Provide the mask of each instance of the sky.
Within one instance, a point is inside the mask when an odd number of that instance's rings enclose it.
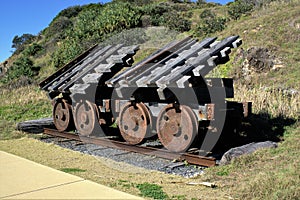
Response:
[[[11,56],[13,49],[11,48],[13,39],[16,35],[20,36],[26,33],[37,35],[41,31],[48,26],[55,16],[62,10],[71,6],[79,5],[83,5],[91,3],[105,3],[111,0],[2,0],[0,4],[1,8],[0,17],[0,62],[4,61]],[[207,2],[215,2],[225,4],[231,0],[207,0]]]

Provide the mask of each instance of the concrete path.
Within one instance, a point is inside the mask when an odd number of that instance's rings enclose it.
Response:
[[[84,179],[76,176],[53,169],[20,157],[1,151],[0,152],[0,199],[125,199],[142,199],[142,198],[131,195]]]

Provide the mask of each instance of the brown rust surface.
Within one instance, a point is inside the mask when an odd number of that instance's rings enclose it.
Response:
[[[70,106],[65,100],[59,99],[55,102],[53,110],[53,120],[56,128],[60,131],[65,131],[72,126],[73,122],[72,113]]]
[[[173,152],[184,152],[190,147],[194,140],[197,133],[197,121],[196,117],[190,107],[182,105],[174,106],[173,104],[169,104],[161,111],[157,119],[157,126],[158,136],[160,140],[164,147]]]
[[[143,103],[135,103],[127,102],[129,103],[125,104],[121,111],[119,115],[119,128],[122,136],[126,142],[133,145],[141,143],[147,136],[147,132],[151,131],[152,124],[149,110],[147,108]]]

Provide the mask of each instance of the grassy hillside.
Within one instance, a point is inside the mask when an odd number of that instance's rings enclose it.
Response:
[[[20,121],[52,116],[51,105],[45,93],[38,88],[37,83],[55,71],[94,43],[107,42],[125,42],[141,44],[141,49],[136,56],[137,62],[155,50],[158,44],[164,44],[175,39],[190,35],[200,39],[211,36],[222,38],[231,35],[240,35],[244,44],[231,54],[231,60],[210,73],[209,76],[222,77],[233,77],[235,81],[235,99],[243,101],[252,101],[254,115],[243,125],[240,140],[246,142],[269,140],[280,141],[278,149],[264,150],[238,159],[230,165],[208,169],[206,174],[191,181],[209,181],[218,183],[217,189],[193,188],[185,184],[186,180],[161,177],[160,181],[148,180],[154,184],[160,185],[169,198],[177,199],[206,198],[213,195],[212,199],[296,199],[300,196],[298,187],[300,183],[299,170],[299,127],[300,105],[300,4],[300,0],[278,1],[265,0],[249,1],[252,6],[242,4],[242,0],[224,6],[202,3],[173,3],[177,1],[153,1],[133,0],[130,4],[125,0],[116,0],[109,4],[94,4],[71,7],[60,12],[45,30],[36,36],[20,35],[15,42],[16,50],[12,57],[0,65],[2,72],[0,76],[0,149],[20,155],[58,169],[76,166],[87,159],[77,159],[77,155],[69,155],[70,162],[63,162],[65,166],[56,159],[58,153],[66,153],[62,149],[56,154],[47,152],[41,157],[38,150],[30,148],[31,139],[23,133],[15,130],[15,124]],[[142,184],[145,177],[136,179],[130,175],[121,178],[123,181],[109,179],[104,183],[96,176],[99,172],[87,166],[87,171],[79,175],[93,180],[138,195],[136,184]],[[44,149],[53,147],[35,143],[34,147]],[[123,187],[124,180],[128,183],[129,187]],[[51,164],[47,156],[51,157]],[[169,29],[160,28],[163,26]]]
[[[234,34],[239,34],[243,40],[244,45],[241,47],[246,50],[252,47],[262,47],[267,48],[274,64],[273,69],[266,70],[261,73],[255,73],[250,83],[258,85],[261,84],[269,86],[274,86],[284,88],[293,88],[299,90],[300,85],[297,79],[298,79],[300,72],[300,62],[299,58],[300,48],[300,33],[299,22],[300,18],[299,1],[292,1],[288,4],[284,3],[274,2],[270,4],[270,6],[255,11],[249,16],[241,18],[237,23],[231,21],[228,25],[227,29],[220,33],[223,36]],[[232,66],[237,68],[240,66]]]

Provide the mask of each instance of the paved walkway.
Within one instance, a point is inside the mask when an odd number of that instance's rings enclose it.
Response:
[[[84,179],[76,176],[53,169],[14,155],[1,151],[0,152],[0,199],[142,199],[142,198],[131,195]]]

